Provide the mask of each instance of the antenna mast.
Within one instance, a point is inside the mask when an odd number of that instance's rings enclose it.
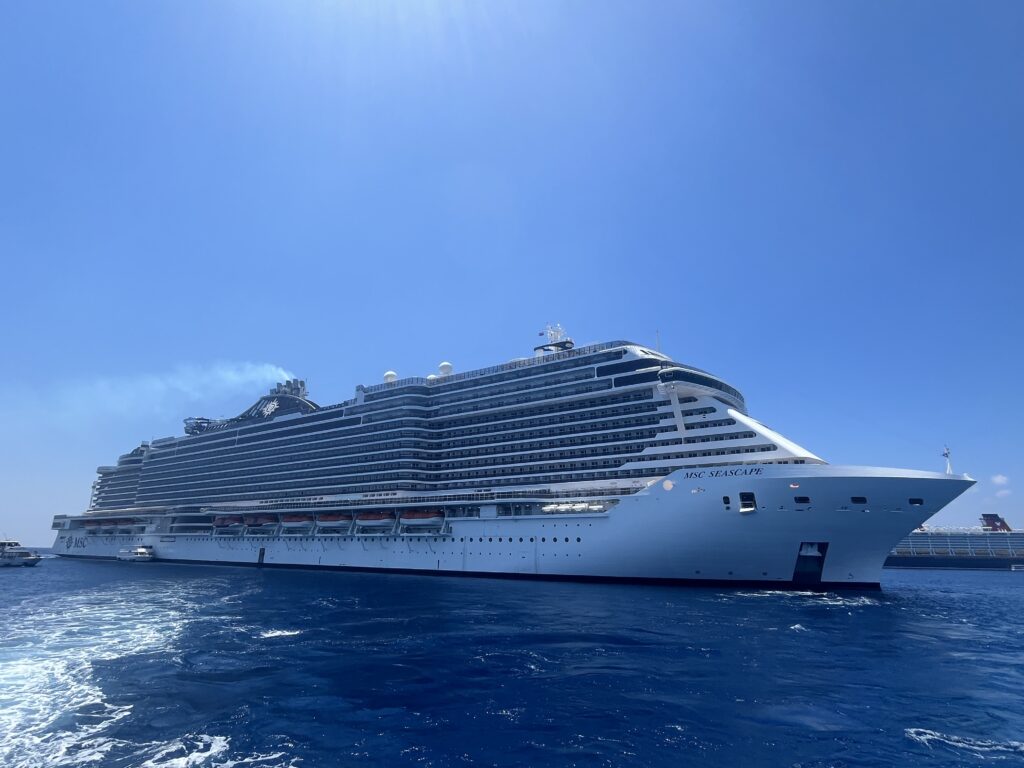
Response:
[[[946,474],[949,475],[955,474],[953,472],[951,461],[951,452],[948,446],[944,446],[944,450],[942,455],[946,460]]]
[[[544,331],[539,332],[539,336],[547,336],[547,343],[535,347],[534,350],[537,356],[547,353],[571,350],[574,346],[574,342],[559,323],[547,325]]]

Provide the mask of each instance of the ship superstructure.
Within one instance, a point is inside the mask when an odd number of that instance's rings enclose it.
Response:
[[[890,547],[972,484],[966,476],[831,465],[749,416],[741,393],[718,377],[631,341],[612,341],[578,348],[555,326],[531,357],[460,374],[443,362],[435,375],[402,379],[389,370],[382,384],[357,387],[353,399],[323,407],[310,400],[303,380],[284,381],[234,419],[186,418],[185,435],[144,443],[97,472],[89,510],[81,516],[56,516],[57,551],[71,556],[114,557],[122,547],[150,545],[157,560],[499,575],[810,584],[875,585]]]

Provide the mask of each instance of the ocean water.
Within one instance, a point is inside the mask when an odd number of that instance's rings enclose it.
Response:
[[[157,564],[100,563],[47,559],[34,569],[0,569],[6,607],[0,634],[0,766],[142,766],[146,768],[317,766],[907,766],[1024,765],[1024,573],[890,572],[881,593],[823,594],[238,569]]]

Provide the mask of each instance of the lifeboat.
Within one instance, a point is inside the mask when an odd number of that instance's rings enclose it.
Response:
[[[86,520],[83,524],[85,528],[89,529],[93,529],[99,527],[102,523],[98,520]]]
[[[347,523],[352,520],[353,514],[349,512],[345,513],[327,513],[319,515],[318,520],[321,524],[334,523],[342,522],[343,523]]]
[[[437,510],[405,510],[400,513],[400,524],[404,526],[429,527],[437,527],[443,524],[444,520],[444,515],[443,511]]]
[[[314,521],[313,515],[307,514],[292,514],[288,515],[283,515],[281,519],[281,523],[284,528],[305,528],[311,526]]]
[[[388,511],[368,511],[359,513],[356,517],[356,523],[361,528],[375,528],[380,529],[393,527],[395,520],[394,512]]]
[[[225,527],[238,525],[242,524],[242,516],[216,516],[213,521],[213,527]]]
[[[276,526],[277,522],[277,517],[270,515],[260,515],[255,518],[255,525],[268,526]]]
[[[318,516],[318,530],[327,533],[340,533],[347,532],[353,518],[353,513],[327,513]]]

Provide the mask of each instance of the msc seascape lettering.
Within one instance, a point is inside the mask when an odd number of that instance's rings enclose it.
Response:
[[[722,470],[710,470],[690,471],[684,472],[684,477],[688,479],[694,478],[697,479],[721,477],[728,477],[758,475],[762,474],[764,468],[742,468]]]
[[[389,370],[382,384],[356,387],[353,398],[334,405],[317,405],[300,379],[279,384],[234,419],[186,418],[184,435],[141,443],[110,466],[101,466],[85,513],[55,516],[56,549],[62,556],[116,558],[121,547],[146,547],[152,562],[198,562],[236,565],[519,577],[756,584],[784,587],[876,587],[888,550],[974,482],[965,476],[908,470],[834,466],[749,416],[743,394],[719,377],[627,340],[577,347],[556,325],[531,357],[459,374],[446,362],[432,375],[402,379]]]

